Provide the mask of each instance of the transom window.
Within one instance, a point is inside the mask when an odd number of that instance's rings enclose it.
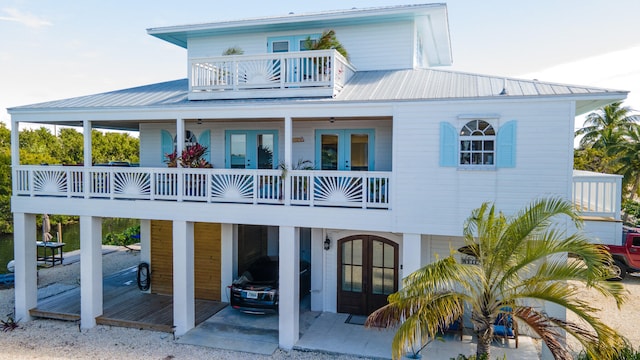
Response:
[[[465,124],[460,131],[460,150],[459,165],[494,165],[495,153],[495,139],[496,141],[495,131],[491,124],[483,120],[472,120]]]

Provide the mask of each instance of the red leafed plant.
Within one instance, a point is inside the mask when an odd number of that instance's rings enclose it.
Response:
[[[196,144],[187,148],[183,150],[181,156],[177,156],[177,152],[175,151],[169,154],[164,154],[167,158],[166,162],[169,167],[177,167],[178,162],[182,168],[212,168],[213,166],[207,161],[202,156],[207,152],[208,148],[197,143]]]

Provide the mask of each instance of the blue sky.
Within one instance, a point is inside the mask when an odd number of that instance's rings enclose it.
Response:
[[[295,0],[226,2],[209,0],[166,1],[162,0],[55,0],[0,0],[0,121],[9,123],[8,107],[97,93],[186,77],[186,50],[147,35],[146,28],[248,18],[329,10],[424,3],[429,1],[387,0],[337,0],[307,1]],[[447,0],[454,62],[452,70],[612,88],[632,91],[626,105],[640,110],[640,0],[545,0],[527,1],[505,0]]]

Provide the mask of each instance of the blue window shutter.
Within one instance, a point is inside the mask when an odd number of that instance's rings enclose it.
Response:
[[[161,155],[163,164],[167,159],[165,154],[169,154],[173,153],[174,149],[173,138],[171,134],[166,130],[161,130]]]
[[[497,160],[496,166],[499,168],[511,168],[515,167],[516,157],[516,121],[510,121],[500,127],[497,136],[496,154]]]
[[[198,143],[208,149],[204,155],[204,159],[208,162],[211,163],[211,157],[210,136],[210,130],[205,130],[207,131],[202,132],[199,137],[198,139]]]
[[[458,150],[456,129],[450,124],[446,122],[440,122],[440,166],[445,167],[455,167],[458,165],[457,158],[458,158],[457,154]]]

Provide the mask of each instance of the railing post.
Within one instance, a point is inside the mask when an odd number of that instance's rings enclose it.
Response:
[[[367,196],[368,180],[368,176],[364,175],[360,176],[362,182],[361,186],[362,190],[362,208],[365,209],[367,208]]]

